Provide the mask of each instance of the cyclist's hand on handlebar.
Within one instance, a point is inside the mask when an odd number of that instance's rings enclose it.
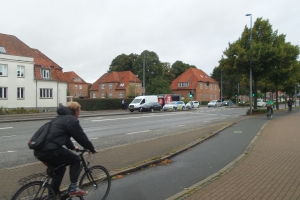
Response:
[[[79,150],[79,147],[77,146],[75,146],[73,150],[75,151]]]
[[[95,149],[93,153],[92,151],[92,154],[98,153],[97,149],[96,151]]]

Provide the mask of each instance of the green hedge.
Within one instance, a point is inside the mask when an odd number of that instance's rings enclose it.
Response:
[[[122,109],[122,100],[124,100],[119,98],[117,99],[109,98],[106,98],[102,99],[72,99],[77,102],[81,105],[81,110],[87,111],[104,110],[111,110]],[[125,98],[123,99],[127,102],[127,106],[131,103],[133,99],[131,98]]]

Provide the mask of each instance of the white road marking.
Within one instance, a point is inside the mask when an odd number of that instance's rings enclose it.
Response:
[[[117,118],[106,119],[92,120],[90,121],[94,122],[109,121],[122,120],[131,119],[142,118],[146,117],[144,118],[155,117],[169,115],[171,114],[166,114],[154,115],[156,114],[152,115],[151,114],[149,115],[139,116],[135,117],[131,117]],[[173,113],[170,115],[174,115]]]
[[[140,131],[136,132],[126,133],[127,134],[135,134],[140,133],[149,132],[151,130],[143,130],[145,131]]]
[[[187,126],[185,125],[177,125],[175,126],[172,127],[178,127]]]
[[[3,127],[5,128],[0,128],[1,129],[9,129],[14,127]]]
[[[98,138],[99,137],[95,138],[88,138],[91,140],[97,140]]]
[[[15,137],[17,135],[13,135],[9,136],[1,136],[0,138],[4,138]]]

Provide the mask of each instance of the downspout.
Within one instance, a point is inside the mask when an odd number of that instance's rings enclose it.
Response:
[[[36,111],[37,109],[37,100],[38,96],[37,83],[37,78],[36,81]]]

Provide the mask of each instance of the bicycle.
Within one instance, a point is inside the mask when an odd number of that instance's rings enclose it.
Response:
[[[81,162],[80,167],[80,173],[84,168],[84,172],[79,181],[79,188],[85,191],[88,191],[88,195],[84,197],[78,197],[80,200],[89,199],[105,200],[109,193],[111,185],[111,178],[107,169],[101,165],[97,165],[89,167],[91,157],[90,152],[86,149],[81,150],[76,150],[79,154]],[[49,182],[53,177],[56,170],[66,165],[62,165],[55,168],[51,167],[51,166],[47,168],[46,172],[37,174],[33,174],[29,176],[23,178],[18,182],[23,186],[16,192],[12,198],[12,200],[24,200],[22,199],[31,200],[70,200],[73,198],[68,195],[68,189],[60,194],[55,194],[54,189],[50,186]],[[85,160],[83,156],[84,152],[88,152],[89,154],[88,158]],[[31,180],[34,179],[34,181]]]
[[[267,119],[272,119],[272,112],[270,107],[267,107]]]

